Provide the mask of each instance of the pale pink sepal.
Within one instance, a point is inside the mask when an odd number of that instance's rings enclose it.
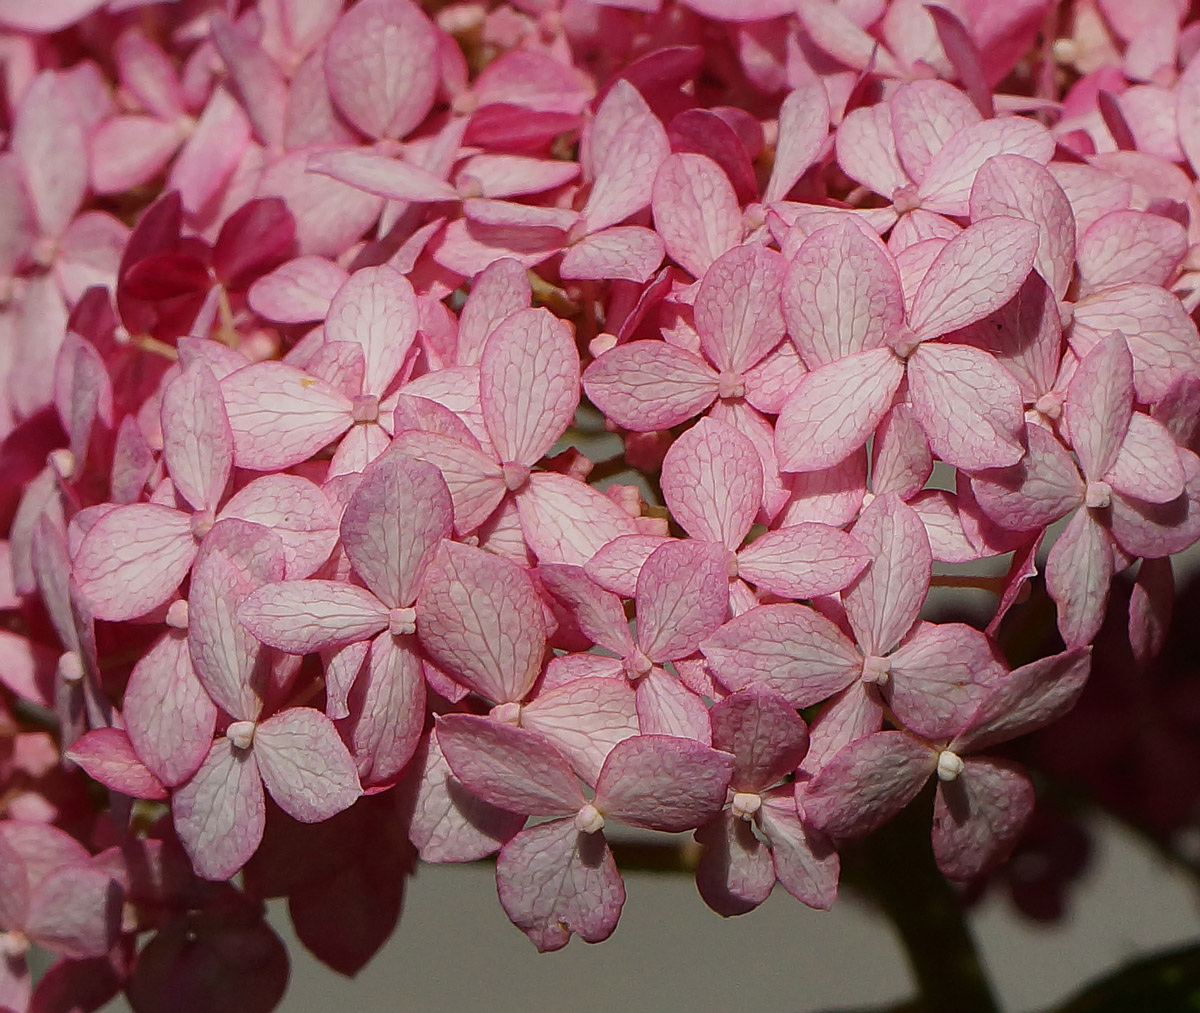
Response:
[[[1104,476],[1114,490],[1148,503],[1165,504],[1177,499],[1184,490],[1185,477],[1176,446],[1166,427],[1142,412],[1134,412],[1130,417],[1129,427],[1121,444],[1115,460]]]
[[[783,405],[776,427],[776,451],[781,471],[818,471],[835,466],[862,447],[889,408],[904,373],[904,365],[889,348],[877,348],[844,356],[805,375]]]
[[[227,880],[241,869],[258,848],[265,825],[265,798],[258,767],[252,750],[239,750],[228,738],[218,738],[194,776],[174,793],[171,801],[175,828],[197,874],[204,878],[218,881]]]
[[[491,515],[505,495],[506,487],[501,469],[495,459],[451,436],[438,433],[411,430],[397,434],[391,446],[391,452],[434,464],[439,469],[452,498],[455,534],[462,536],[474,531]]]
[[[1083,501],[1085,488],[1077,466],[1064,447],[1042,426],[1029,426],[1027,430],[1028,451],[1021,461],[1007,468],[982,470],[971,477],[971,487],[976,501],[989,518],[1014,530],[1034,530],[1053,523]]]
[[[385,264],[356,271],[338,290],[331,301],[325,321],[325,340],[332,343],[342,341],[358,344],[363,350],[365,362],[361,393],[382,396],[400,369],[417,333],[418,311],[414,291],[409,280],[393,268]]]
[[[352,403],[348,397],[324,381],[283,363],[270,362],[250,365],[226,377],[221,385],[230,425],[234,433],[235,461],[239,466],[266,471],[281,469],[302,462],[350,427]]]
[[[869,555],[855,538],[829,525],[816,523],[803,523],[766,532],[739,553],[737,559],[738,574],[745,580],[766,591],[788,598],[805,599],[838,591],[846,587],[869,562]]]
[[[648,281],[660,267],[665,253],[664,243],[655,231],[639,226],[612,227],[584,237],[566,249],[559,268],[561,277],[569,279],[596,280],[621,280],[642,284]]]
[[[624,427],[640,432],[669,428],[689,419],[709,405],[717,396],[719,387],[717,374],[701,357],[661,341],[637,341],[615,347],[599,357],[583,372],[583,386],[588,396],[605,414]]]
[[[1081,237],[1077,254],[1082,292],[1086,293],[1125,283],[1144,283],[1168,287],[1189,247],[1187,232],[1178,222],[1157,214],[1128,210],[1110,212],[1093,223]]]
[[[84,538],[74,558],[74,575],[96,618],[122,622],[143,615],[167,600],[186,575],[195,556],[196,546],[188,514],[148,502],[117,507],[98,520]]]
[[[67,753],[68,758],[78,764],[89,776],[109,788],[131,797],[152,800],[163,800],[167,798],[167,791],[163,784],[142,762],[124,731],[113,728],[93,729],[77,740]]]
[[[597,489],[569,475],[547,471],[535,473],[515,497],[524,541],[540,561],[584,565],[603,547],[615,539],[638,532],[637,520]]]
[[[768,204],[784,198],[819,154],[828,134],[830,115],[828,95],[822,82],[814,80],[801,85],[787,95],[781,104],[778,119],[778,140],[771,175],[763,194],[763,203]]]
[[[1046,564],[1046,580],[1047,590],[1058,606],[1058,627],[1068,648],[1089,644],[1100,628],[1113,572],[1113,558],[1108,535],[1087,509],[1079,509],[1051,548]]]
[[[358,128],[371,137],[402,138],[423,120],[433,104],[439,80],[437,32],[418,6],[405,0],[369,0],[343,15],[331,33],[325,48],[325,70],[331,96],[339,111]]]
[[[438,723],[439,745],[456,777],[485,802],[512,812],[540,816],[572,815],[587,802],[578,778],[563,755],[543,737],[533,732],[474,715],[453,714],[443,716]]]
[[[826,836],[799,818],[791,792],[785,788],[764,797],[760,813],[761,832],[770,844],[776,875],[781,885],[802,903],[820,910],[828,910],[836,899],[840,868],[839,856]]]
[[[625,679],[584,677],[550,690],[541,690],[536,698],[521,709],[521,726],[550,740],[571,763],[576,772],[589,784],[594,784],[611,749],[619,742],[640,732],[634,692]]]
[[[657,662],[681,658],[691,653],[725,618],[728,598],[727,573],[725,551],[720,545],[705,542],[682,541],[666,543],[654,551],[642,566],[637,581],[638,621],[638,642],[646,656]]]
[[[420,757],[421,775],[409,835],[424,861],[433,862],[454,862],[473,861],[494,853],[524,825],[526,817],[487,804],[468,791],[454,776],[441,751],[436,726],[430,731],[424,756]]]
[[[541,603],[527,574],[517,565],[467,545],[444,541],[427,573],[418,605],[418,629],[421,643],[434,662],[458,680],[494,702],[519,701],[529,691],[541,668],[546,635]]]
[[[256,725],[252,747],[263,782],[273,798],[286,813],[301,822],[311,823],[323,821],[349,807],[362,793],[354,763],[330,720],[322,712],[306,707],[291,707]]]
[[[421,203],[456,202],[460,199],[459,192],[442,178],[406,161],[368,150],[352,149],[336,149],[329,151],[320,151],[310,156],[307,165],[308,171],[326,175],[357,188],[394,201]]]
[[[285,576],[289,579],[302,579],[311,575],[327,560],[337,541],[338,533],[337,517],[333,506],[322,490],[307,479],[288,474],[267,474],[249,483],[227,501],[219,514],[219,519],[238,519],[263,526],[271,531],[281,542],[285,563]]]
[[[893,495],[878,496],[863,512],[851,532],[871,556],[872,562],[842,596],[848,619],[865,654],[880,655],[891,650],[916,620],[926,596],[932,568],[932,554],[923,523],[913,510]]]
[[[84,128],[64,81],[55,72],[47,70],[38,75],[30,85],[17,107],[11,135],[12,149],[23,166],[26,189],[43,235],[54,239],[61,234],[79,209],[87,189],[88,165]]]
[[[899,276],[891,257],[877,239],[871,237],[855,222],[847,221],[817,230],[806,239],[789,265],[781,299],[790,335],[809,368],[814,369],[854,353],[881,346],[901,328],[904,312]]]
[[[638,683],[635,697],[637,721],[642,734],[664,735],[690,739],[709,745],[711,741],[711,727],[708,709],[702,699],[690,690],[680,680],[655,665]]]
[[[388,454],[368,466],[343,515],[340,529],[342,543],[357,573],[381,601],[390,608],[410,606],[415,599],[425,572],[438,544],[451,533],[453,515],[450,494],[440,472],[433,465],[397,454]]]
[[[424,728],[426,712],[426,684],[423,676],[421,659],[414,639],[406,636],[395,636],[384,630],[371,641],[369,660],[352,689],[348,704],[352,716],[340,729],[351,751],[363,785],[387,785],[393,782],[414,754]]]
[[[731,183],[717,164],[705,156],[691,153],[675,153],[663,161],[654,182],[652,202],[656,229],[664,241],[668,255],[697,278],[701,278],[715,259],[742,239],[741,211]]]
[[[934,261],[915,295],[909,317],[909,326],[920,340],[931,338],[965,326],[988,315],[1005,304],[1017,292],[1032,267],[1039,242],[1039,227],[1021,219],[998,216],[977,221],[948,243]]]
[[[217,712],[216,707],[195,675],[189,652],[187,634],[181,631],[169,630],[140,659],[131,672],[124,695],[124,713],[129,740],[138,757],[159,782],[172,786],[181,783],[197,770],[210,749]]]
[[[675,519],[692,537],[717,543],[734,551],[741,545],[759,510],[763,488],[763,471],[759,455],[750,440],[732,427],[712,419],[702,419],[674,442],[663,459],[661,485],[665,501]]]
[[[913,414],[925,432],[934,453],[945,462],[959,468],[970,469],[1005,466],[1019,460],[1024,451],[1019,438],[1025,426],[1020,391],[1014,378],[987,353],[968,345],[925,343],[908,360],[908,378]]]
[[[777,694],[751,691],[736,693],[715,704],[711,711],[714,747],[734,755],[735,759],[730,785],[734,791],[758,792],[779,782],[798,767],[808,747],[808,729],[791,704]]]
[[[602,813],[631,826],[673,832],[695,828],[715,814],[724,802],[734,760],[730,754],[713,749],[693,739],[659,735],[640,735],[625,740],[614,747],[606,762],[596,785],[595,807]]]
[[[578,401],[579,375],[578,355],[570,328],[544,308],[517,311],[506,318],[487,338],[480,364],[480,401],[485,424],[500,462],[532,466],[546,453],[570,423]]]
[[[324,319],[334,295],[349,277],[343,268],[322,257],[307,256],[290,260],[254,282],[247,293],[247,299],[252,309],[269,320],[285,323],[305,323]]]
[[[764,841],[759,840],[748,822],[726,810],[715,820],[699,828],[695,834],[695,841],[704,848],[696,868],[696,884],[701,897],[710,908],[724,916],[744,914],[758,906],[770,895],[776,879],[772,853]]]
[[[1133,360],[1123,335],[1113,334],[1084,355],[1068,387],[1064,414],[1083,473],[1090,480],[1100,480],[1116,462],[1120,447],[1129,429],[1133,397]]]
[[[884,824],[915,798],[937,766],[937,751],[900,731],[883,731],[866,736],[848,744],[823,766],[806,788],[802,803],[806,819],[837,841],[864,836]]]
[[[531,289],[525,269],[513,259],[500,259],[490,265],[473,280],[470,292],[459,316],[456,362],[461,365],[477,363],[489,334],[510,314],[529,307],[531,299]]]
[[[660,546],[668,543],[669,539],[664,535],[630,534],[621,536],[609,542],[584,564],[586,573],[603,588],[624,598],[634,598],[637,591],[637,579],[645,560]]]
[[[973,878],[993,867],[1007,856],[1032,812],[1034,803],[1034,788],[1028,777],[1018,765],[1010,761],[988,758],[967,758],[962,773],[952,781],[939,783],[934,807],[932,836],[934,855],[939,868],[948,878],[964,880]]]
[[[215,376],[205,363],[195,362],[165,388],[162,400],[163,453],[169,474],[181,494],[195,510],[215,510],[232,470],[233,454],[233,435],[224,408],[221,389]]]
[[[592,579],[582,567],[558,564],[544,565],[539,567],[537,572],[545,588],[571,610],[572,614],[582,633],[595,643],[623,655],[631,653],[635,646],[620,598],[604,589]]]
[[[717,258],[705,273],[697,292],[694,305],[695,325],[706,355],[719,371],[740,375],[757,364],[777,345],[784,334],[784,322],[778,298],[783,281],[785,265],[782,256],[756,243],[731,248]]]
[[[769,604],[754,608],[724,624],[701,644],[701,650],[718,679],[732,691],[751,689],[778,694],[794,707],[806,707],[825,699],[849,685],[862,672],[862,656],[833,622],[807,606],[788,604]]]
[[[496,868],[498,896],[507,915],[544,953],[565,947],[573,931],[587,942],[600,942],[609,937],[616,926],[625,897],[624,886],[614,860],[602,833],[585,834],[576,829],[573,820],[561,819],[537,825],[519,833],[501,849]]]
[[[269,645],[292,654],[303,654],[368,638],[388,626],[388,609],[375,596],[365,589],[336,581],[316,579],[268,583],[249,596],[237,611],[238,618],[256,637]]]

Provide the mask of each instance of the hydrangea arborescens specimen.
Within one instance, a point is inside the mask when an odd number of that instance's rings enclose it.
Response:
[[[724,916],[749,912],[779,884],[815,908],[835,904],[843,842],[870,833],[938,776],[932,852],[949,878],[984,876],[1016,845],[1033,799],[1026,774],[988,749],[1059,718],[1081,693],[1113,579],[1140,566],[1128,630],[1147,669],[1171,610],[1170,557],[1200,538],[1200,200],[1200,63],[1182,6],[1024,0],[1008,9],[691,0],[552,6],[317,0],[169,5],[143,18],[138,0],[0,0],[0,47],[7,55],[0,171],[0,1005],[23,1012],[67,993],[92,1009],[122,989],[139,1011],[165,1009],[187,988],[200,1009],[270,1010],[282,995],[287,963],[260,901],[288,895],[302,939],[335,969],[358,969],[393,928],[411,861],[466,861],[495,854],[503,908],[542,950],[613,932],[625,893],[604,823],[696,833],[700,895]],[[1011,670],[997,636],[1041,566],[1063,643]],[[997,602],[975,625],[937,620],[927,602],[941,570],[998,559]],[[324,904],[362,933],[340,944],[313,913]],[[24,958],[31,942],[57,958],[35,987]],[[351,847],[346,828],[390,843]],[[707,47],[677,44],[684,23]]]

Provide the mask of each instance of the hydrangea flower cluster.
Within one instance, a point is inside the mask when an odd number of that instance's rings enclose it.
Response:
[[[1133,566],[1169,589],[1130,612],[1138,643],[1152,643],[1171,599],[1168,557],[1200,540],[1200,194],[1200,29],[1182,0],[946,0],[510,0],[419,6],[411,0],[108,0],[0,0],[0,417],[4,563],[0,572],[0,1009],[95,1008],[123,989],[136,1009],[272,1009],[286,982],[287,955],[262,918],[262,897],[287,896],[299,937],[334,969],[353,974],[393,930],[413,861],[466,862],[494,855],[502,907],[541,951],[613,933],[625,891],[605,835],[610,823],[696,835],[700,895],[723,916],[751,911],[779,884],[806,905],[827,909],[837,895],[840,847],[873,832],[936,780],[931,847],[945,876],[964,881],[992,870],[1012,850],[1033,807],[1030,776],[991,748],[1062,717],[1082,692],[1113,576]],[[935,566],[1001,558],[1007,566],[987,629],[923,618]],[[993,636],[1040,568],[1057,609],[1059,651],[1011,669]],[[620,436],[623,452],[597,464],[577,449],[588,427]],[[25,956],[32,943],[59,958],[34,991]]]

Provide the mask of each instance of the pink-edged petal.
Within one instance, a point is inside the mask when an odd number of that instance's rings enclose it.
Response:
[[[603,588],[624,598],[632,598],[636,595],[638,575],[647,558],[660,546],[668,543],[671,539],[661,535],[632,534],[621,536],[609,542],[584,564],[585,572]]]
[[[845,588],[869,562],[870,556],[854,537],[829,525],[814,523],[803,523],[765,532],[737,555],[738,576],[764,590],[788,598],[808,598],[831,593]]]
[[[786,96],[780,107],[778,119],[778,140],[771,175],[763,195],[763,203],[768,204],[783,199],[817,157],[828,135],[830,113],[828,96],[823,85],[816,80],[801,85]]]
[[[438,724],[438,743],[455,776],[470,790],[485,802],[512,812],[541,816],[572,815],[587,802],[578,778],[564,756],[547,740],[533,732],[472,715],[453,714],[442,717]]]
[[[441,751],[436,726],[428,733],[426,750],[412,761],[420,766],[421,776],[409,833],[423,860],[431,862],[471,861],[493,854],[526,823],[526,816],[490,806],[469,791],[454,776]]]
[[[235,461],[239,466],[266,471],[278,470],[302,462],[350,427],[352,405],[349,398],[324,381],[283,363],[272,362],[251,365],[226,377],[221,386],[234,439]]]
[[[90,731],[76,741],[66,755],[77,764],[92,778],[109,788],[134,798],[164,800],[169,796],[163,784],[143,763],[133,748],[128,735],[123,731],[113,728],[103,728]]]
[[[480,361],[480,399],[484,420],[500,461],[505,464],[533,465],[545,454],[568,426],[578,403],[580,373],[578,355],[570,328],[544,308],[517,311],[505,319],[489,336]]]
[[[376,596],[391,607],[408,606],[415,600],[424,573],[439,542],[451,534],[453,515],[450,494],[440,472],[434,465],[397,454],[388,454],[368,466],[341,519],[341,540],[356,571]]]
[[[459,681],[497,703],[521,700],[531,687],[541,667],[546,638],[542,607],[529,576],[516,564],[459,543],[443,542],[426,576],[418,607],[418,629],[422,645],[433,661]]]
[[[1130,351],[1122,335],[1114,334],[1099,344],[1084,356],[1068,387],[1065,414],[1073,445],[1086,479],[1100,480],[1116,462],[1121,444],[1129,431],[1133,396],[1133,363]]]
[[[588,231],[595,232],[620,222],[650,204],[656,173],[670,153],[670,145],[664,128],[635,87],[627,79],[618,79],[608,91],[597,110],[589,139],[594,178],[592,188],[581,214]]]
[[[472,532],[491,515],[505,495],[506,487],[501,469],[494,459],[452,437],[438,433],[408,431],[398,435],[392,444],[391,452],[435,465],[441,472],[452,499],[455,533],[461,536]]]
[[[286,813],[302,823],[322,822],[352,805],[362,793],[354,762],[331,722],[323,713],[308,707],[293,707],[278,713],[257,726],[254,733],[253,750],[263,782],[273,798]]]
[[[1094,638],[1102,622],[1113,570],[1113,557],[1108,535],[1086,508],[1077,511],[1052,547],[1046,562],[1046,583],[1048,592],[1058,607],[1058,627],[1068,648],[1087,644]]]
[[[749,439],[730,426],[712,419],[703,419],[673,443],[663,460],[661,481],[664,498],[674,518],[692,537],[721,544],[731,550],[738,549],[759,510],[763,487],[762,466],[758,453]]]
[[[560,601],[569,608],[581,631],[593,642],[623,655],[633,652],[634,644],[620,598],[604,589],[592,579],[582,567],[558,564],[541,565],[537,572],[544,586]]]
[[[1039,226],[1039,243],[1034,265],[1058,299],[1064,296],[1071,278],[1075,253],[1075,223],[1070,201],[1048,170],[1040,163],[1021,155],[1006,154],[993,157],[983,164],[976,175],[970,198],[970,211],[973,221],[999,215],[1021,218]]]
[[[876,431],[872,451],[871,471],[872,491],[877,495],[894,492],[906,501],[923,488],[932,471],[932,461],[927,439],[908,405],[901,404],[893,407]]]
[[[565,947],[573,931],[589,943],[606,940],[615,928],[625,897],[624,886],[612,855],[602,833],[586,834],[576,829],[573,820],[563,819],[540,824],[521,832],[503,847],[497,860],[497,891],[505,912],[517,927],[521,928],[542,953]]]
[[[96,618],[123,621],[140,616],[166,601],[188,572],[197,550],[189,516],[183,512],[153,504],[144,503],[119,507],[106,514],[88,531],[74,557],[74,575]]]
[[[971,477],[971,487],[978,504],[993,521],[1016,530],[1036,530],[1056,521],[1082,502],[1085,489],[1076,464],[1055,437],[1040,426],[1029,426],[1027,430],[1028,451],[1022,459],[1010,467],[979,471]]]
[[[740,374],[757,364],[778,344],[784,333],[784,323],[778,298],[784,275],[784,259],[770,249],[754,244],[732,248],[719,256],[705,273],[697,292],[694,306],[695,324],[704,352],[719,371]]]
[[[344,341],[359,344],[363,350],[366,364],[361,392],[382,396],[402,365],[415,337],[418,323],[418,311],[414,291],[408,279],[387,264],[356,271],[341,287],[332,299],[325,322],[325,341],[330,342]]]
[[[669,542],[654,551],[642,566],[637,581],[638,627],[638,643],[647,657],[656,662],[685,657],[724,620],[727,608],[728,580],[725,550],[719,544],[692,541]]]
[[[900,281],[894,263],[879,240],[869,237],[856,222],[847,221],[817,230],[805,240],[789,265],[782,293],[782,304],[789,332],[807,365],[813,369],[857,352],[881,346],[900,329],[904,312]]]
[[[971,346],[927,343],[920,346],[908,361],[908,375],[913,414],[924,430],[934,453],[946,463],[962,468],[1002,467],[1017,462],[1024,452],[1020,439],[1024,426],[1023,408],[1019,388],[1014,378],[987,353]]]
[[[717,164],[705,156],[691,153],[677,153],[669,156],[662,164],[654,181],[653,204],[655,227],[664,241],[668,255],[697,278],[702,277],[712,263],[724,252],[740,242],[742,235],[741,211],[731,183]]]
[[[911,82],[898,88],[889,100],[892,128],[899,158],[909,176],[917,183],[924,179],[930,164],[956,133],[981,121],[979,112],[963,92],[946,82],[934,79]]]
[[[237,619],[262,642],[291,654],[303,654],[372,637],[389,625],[388,608],[366,589],[331,580],[300,580],[268,583],[251,594],[237,610]]]
[[[243,867],[259,846],[265,825],[265,799],[259,770],[252,751],[238,749],[229,739],[221,738],[214,742],[208,755],[195,775],[175,792],[172,798],[172,809],[176,831],[198,875],[211,880],[227,880]]]
[[[369,136],[399,138],[406,135],[423,120],[433,104],[439,80],[437,36],[431,23],[416,5],[405,0],[369,0],[342,16],[330,35],[325,50],[325,69],[332,100],[349,121]]]
[[[1152,404],[1164,396],[1180,374],[1200,375],[1200,342],[1195,325],[1177,296],[1158,286],[1139,283],[1117,286],[1085,297],[1076,303],[1069,337],[1076,353],[1084,357],[1099,343],[1115,332],[1123,333],[1133,358],[1135,391],[1139,400]]]
[[[1115,495],[1109,525],[1114,538],[1121,547],[1132,554],[1155,558],[1181,551],[1191,545],[1200,535],[1200,462],[1192,452],[1179,448],[1178,453],[1185,477],[1184,493],[1177,499],[1165,504],[1153,504],[1122,494]]]
[[[458,329],[458,343],[456,361],[460,364],[469,364],[478,362],[488,336],[510,314],[529,307],[531,299],[531,288],[525,269],[513,259],[501,259],[492,264],[474,279],[470,293],[460,313]]]
[[[277,536],[282,546],[285,562],[285,575],[290,579],[302,579],[310,575],[327,560],[337,540],[338,532],[337,519],[332,505],[321,489],[306,479],[288,474],[269,474],[250,482],[229,500],[219,513],[219,519],[238,519],[263,526]]]
[[[33,942],[61,956],[79,960],[107,955],[120,933],[123,897],[119,884],[100,868],[68,867],[53,870],[38,886],[31,896],[28,917],[23,928]]]
[[[128,737],[137,755],[157,780],[172,786],[181,783],[196,771],[207,754],[211,744],[217,709],[195,674],[189,654],[188,638],[179,631],[169,631],[145,653],[134,667],[125,690],[124,709]]]
[[[743,914],[755,908],[769,897],[775,882],[775,869],[768,846],[756,837],[750,823],[726,810],[715,820],[699,828],[695,834],[695,841],[704,847],[696,868],[696,884],[701,897],[710,908],[724,916]]]
[[[169,474],[180,494],[197,510],[215,510],[232,470],[233,456],[233,434],[226,416],[220,385],[210,368],[202,362],[195,362],[165,388],[162,400],[163,453]]]
[[[613,748],[596,785],[595,807],[603,814],[631,826],[674,832],[694,828],[711,818],[724,803],[734,758],[729,754],[715,750],[692,739],[658,735],[640,735],[625,740]]]
[[[865,655],[880,655],[892,649],[917,618],[927,593],[932,567],[932,554],[923,523],[914,511],[890,493],[875,499],[863,512],[853,529],[853,535],[870,555],[872,562],[843,595],[847,616]]]
[[[967,725],[953,740],[950,747],[955,751],[974,752],[1028,733],[1051,723],[1065,714],[1073,707],[1085,685],[1090,672],[1091,646],[1086,646],[1037,660],[1014,671],[988,694]]]
[[[859,838],[877,829],[898,813],[915,798],[937,766],[937,751],[900,731],[883,731],[861,738],[844,747],[808,783],[803,800],[804,814],[810,823],[836,840]]]
[[[87,189],[88,163],[84,129],[64,80],[52,71],[44,71],[33,80],[17,107],[11,138],[12,149],[24,168],[25,185],[42,233],[50,238],[59,236],[79,209]]]
[[[1188,249],[1187,231],[1179,223],[1160,215],[1130,210],[1109,212],[1091,225],[1081,238],[1077,255],[1083,292],[1097,291],[1118,284],[1139,282],[1155,285],[1167,286]]]
[[[1045,127],[1033,120],[1021,117],[1001,117],[974,124],[956,133],[952,142],[944,146],[930,163],[920,186],[921,204],[925,209],[944,214],[961,215],[968,214],[971,189],[980,168],[988,159],[1001,154],[1017,154],[1043,165],[1049,161],[1054,151],[1054,138]]]
[[[868,456],[864,446],[860,451],[853,453],[842,462],[827,469],[788,476],[787,488],[789,498],[773,522],[780,528],[810,522],[825,523],[837,526],[848,524],[857,515],[866,495]]]
[[[799,818],[791,792],[785,788],[764,798],[759,817],[762,834],[769,843],[778,881],[789,893],[808,906],[821,910],[828,910],[836,897],[840,868],[839,857],[828,838]]]
[[[573,477],[555,472],[541,472],[532,476],[527,484],[515,497],[524,541],[541,562],[584,565],[604,546],[616,538],[637,532],[637,523],[619,505],[598,490]]]
[[[894,714],[910,730],[930,740],[945,740],[961,729],[987,695],[1006,675],[1005,669],[989,639],[977,630],[959,623],[932,624],[922,623],[889,658],[891,666],[885,693]]]
[[[753,689],[778,694],[794,707],[806,707],[825,699],[848,685],[862,672],[862,657],[833,622],[806,605],[772,604],[753,608],[723,625],[701,644],[701,650],[718,679],[731,690]]]
[[[780,469],[786,471],[819,471],[839,464],[863,445],[889,408],[904,373],[904,365],[889,348],[876,348],[840,358],[804,375],[783,406],[776,427],[776,449]]]
[[[1177,499],[1183,491],[1185,476],[1174,441],[1166,427],[1144,413],[1136,412],[1130,416],[1130,425],[1112,466],[1105,474],[1104,479],[1117,491],[1143,501],[1164,504]]]
[[[661,341],[637,341],[615,347],[597,358],[583,373],[582,383],[589,399],[616,423],[640,433],[669,428],[689,419],[712,403],[718,392],[718,376],[705,361],[693,353]]]
[[[641,733],[686,738],[708,745],[711,741],[711,726],[708,709],[703,700],[680,681],[656,665],[638,682],[635,699],[638,723]]]
[[[948,878],[964,880],[973,878],[990,869],[1007,857],[1032,811],[1034,802],[1034,788],[1028,777],[1018,765],[1006,760],[969,758],[959,776],[952,781],[939,783],[934,809],[932,834],[934,854],[939,868]]]
[[[442,178],[407,161],[369,150],[347,149],[336,149],[311,155],[307,165],[308,171],[328,176],[361,190],[396,201],[420,203],[457,202],[460,198],[458,191]]]
[[[355,760],[361,782],[366,785],[390,784],[414,755],[424,728],[426,689],[420,658],[414,641],[405,637],[394,637],[385,630],[371,642],[369,662],[353,687],[348,702],[351,717],[342,730]]]
[[[665,252],[663,241],[654,231],[640,226],[626,226],[609,228],[586,236],[568,247],[560,264],[559,272],[562,278],[592,280],[623,280],[641,284],[647,282],[661,265]]]
[[[876,193],[890,198],[895,190],[912,182],[900,163],[896,148],[890,105],[886,102],[856,109],[845,116],[836,133],[836,152],[838,164],[851,179],[863,184]]]
[[[286,323],[300,323],[323,320],[328,312],[331,300],[349,276],[344,269],[325,258],[314,256],[305,256],[288,261],[254,282],[247,293],[247,300],[254,311],[270,320]]]
[[[576,772],[588,783],[594,783],[608,754],[617,743],[639,733],[634,691],[625,680],[584,677],[540,694],[536,699],[521,709],[521,726],[550,740],[571,763]]]
[[[732,754],[735,758],[730,785],[734,791],[757,792],[778,782],[798,767],[808,747],[808,729],[791,704],[777,694],[751,691],[736,693],[715,704],[711,711],[713,747]]]
[[[925,340],[965,326],[997,310],[1016,294],[1033,265],[1039,242],[1039,229],[1033,223],[1005,216],[995,216],[974,223],[947,244],[934,261],[916,293],[909,316],[909,325],[918,339]]]

